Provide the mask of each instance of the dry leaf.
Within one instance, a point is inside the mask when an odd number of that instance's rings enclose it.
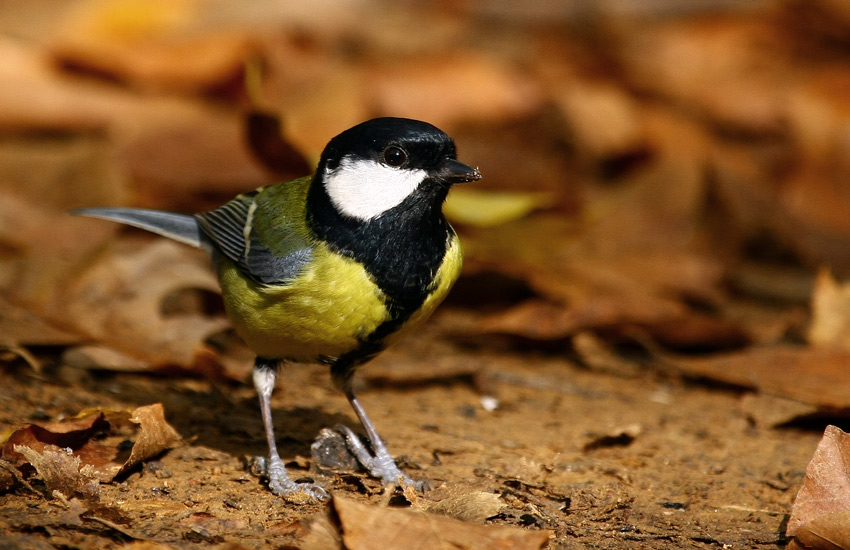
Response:
[[[835,349],[818,349],[784,346],[768,348],[752,348],[740,352],[700,358],[666,357],[665,361],[685,375],[691,377],[706,378],[743,387],[757,389],[762,392],[829,409],[850,409],[850,394],[848,390],[847,367],[850,362],[850,351]]]
[[[281,181],[288,181],[296,177],[306,176],[311,173],[313,169],[299,150],[284,138],[282,131],[281,121],[278,116],[259,111],[251,111],[245,117],[245,123],[248,143],[251,151],[269,172]]]
[[[52,52],[60,62],[149,88],[188,91],[203,91],[222,84],[238,75],[249,49],[247,35],[234,32],[214,31],[201,32],[198,24],[202,4],[192,0],[117,0],[91,1],[78,3],[63,21],[64,26],[53,39]]]
[[[422,511],[457,519],[466,522],[483,524],[488,519],[500,513],[507,506],[498,494],[479,491],[465,492],[434,502],[423,502]]]
[[[454,550],[461,548],[468,550],[538,550],[549,541],[550,533],[546,531],[529,531],[513,527],[478,525],[466,523],[458,520],[414,511],[370,506],[351,500],[334,497],[333,505],[339,517],[345,546],[350,550],[406,550],[412,548],[419,550]]]
[[[602,160],[641,151],[648,146],[638,103],[621,88],[608,83],[575,81],[568,84],[555,95],[557,105],[566,118],[566,122],[582,155],[593,159]]]
[[[76,417],[65,421],[41,425],[31,424],[20,428],[11,434],[2,447],[2,459],[22,470],[28,464],[34,467],[48,484],[48,477],[55,487],[70,497],[62,488],[76,487],[76,493],[92,479],[107,482],[128,471],[141,462],[153,457],[174,446],[180,441],[180,436],[165,420],[162,404],[157,404],[139,407],[132,411],[117,411],[105,410],[85,411]],[[133,443],[131,448],[126,449],[126,440]],[[70,481],[62,482],[63,476],[68,477]],[[63,456],[69,453],[74,456]]]
[[[194,289],[217,294],[219,287],[205,255],[164,239],[156,239],[141,246],[132,246],[104,257],[66,288],[64,295],[69,321],[103,345],[156,366],[180,366],[187,367],[208,361],[207,357],[214,354],[204,342],[206,338],[228,327],[230,322],[222,315],[208,316],[202,310],[166,316],[163,309],[166,298],[176,292]]]
[[[795,537],[806,547],[822,549],[850,548],[850,462],[850,436],[835,426],[828,426],[807,468],[803,485],[796,497],[788,523],[786,535]]]
[[[80,457],[75,455],[70,448],[61,449],[45,446],[40,452],[23,445],[12,445],[13,450],[26,458],[27,463],[33,467],[49,492],[58,491],[68,498],[76,496],[92,499],[98,497],[100,489],[98,477],[93,466],[89,464],[82,464]]]
[[[369,81],[374,90],[375,101],[380,111],[386,113],[404,113],[408,116],[428,121],[441,128],[447,129],[461,121],[480,120],[493,122],[518,118],[529,114],[539,107],[542,97],[534,82],[500,59],[473,52],[454,51],[451,57],[417,58],[415,63],[402,63],[394,62],[388,67],[382,67],[372,75]]]
[[[787,547],[792,550],[797,550],[801,548],[817,550],[847,550],[850,546],[850,510],[836,513],[825,514],[799,527],[793,540]]]
[[[607,433],[598,435],[592,434],[592,439],[583,445],[582,450],[586,452],[592,451],[603,448],[618,447],[631,445],[634,441],[643,431],[643,427],[639,424],[635,423],[613,429]]]
[[[835,346],[850,350],[850,284],[839,284],[827,270],[821,270],[816,280],[812,296],[812,317],[807,336],[810,343],[816,346]]]
[[[761,393],[750,392],[744,395],[740,401],[741,411],[757,426],[765,428],[772,428],[803,418],[816,414],[819,409],[812,405],[789,399]]]
[[[79,342],[80,337],[72,332],[64,330],[55,326],[28,309],[12,304],[0,294],[0,347],[8,347],[34,345],[67,345]]]
[[[159,403],[135,408],[129,421],[138,425],[138,434],[128,457],[118,474],[119,475],[127,472],[140,463],[159,454],[164,450],[174,446],[181,440],[180,436],[172,426],[165,419],[163,406]]]
[[[224,109],[219,106],[196,100],[166,97],[144,97],[137,100],[129,116],[118,118],[114,121],[119,162],[133,180],[138,195],[137,206],[195,211],[218,206],[236,195],[269,183],[269,177],[258,164],[249,151],[242,113],[235,109]]]
[[[781,126],[785,112],[786,99],[783,93],[788,75],[781,70],[781,59],[773,53],[781,48],[782,37],[762,18],[718,17],[685,20],[661,19],[649,29],[646,24],[635,26],[621,37],[619,48],[624,69],[632,83],[640,89],[665,96],[706,113],[717,123],[754,132],[774,131]]]
[[[488,227],[512,221],[523,217],[535,210],[553,206],[555,198],[552,193],[538,192],[507,192],[487,191],[465,188],[453,189],[444,206],[444,212],[448,218],[459,223],[480,227]]]

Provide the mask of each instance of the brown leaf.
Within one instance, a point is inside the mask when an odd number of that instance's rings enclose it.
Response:
[[[226,109],[197,100],[169,98],[145,97],[137,100],[130,115],[116,120],[116,138],[119,160],[132,179],[140,196],[137,205],[191,211],[196,211],[217,206],[238,194],[269,183],[269,178],[249,152],[243,124],[242,113],[234,109]]]
[[[139,407],[133,411],[129,421],[139,426],[137,437],[129,456],[119,472],[119,475],[128,471],[143,461],[160,454],[163,450],[174,447],[180,440],[180,436],[173,427],[168,424],[164,417],[164,408],[159,402],[151,405]]]
[[[67,301],[66,314],[68,320],[98,342],[139,360],[158,366],[179,366],[188,367],[204,362],[214,352],[204,343],[205,339],[229,326],[229,322],[223,315],[207,316],[203,310],[165,315],[164,304],[169,295],[189,289],[215,294],[219,293],[219,286],[209,267],[207,257],[178,244],[162,239],[157,239],[142,246],[131,246],[104,257],[66,288],[63,298]]]
[[[312,168],[300,151],[283,137],[280,118],[274,115],[259,111],[253,111],[246,114],[245,121],[247,137],[251,152],[274,176],[283,181],[287,181],[296,177],[305,176],[312,172]]]
[[[819,409],[814,406],[798,401],[761,393],[751,392],[744,395],[740,401],[741,411],[757,426],[765,428],[772,428],[803,418],[816,414]]]
[[[634,86],[669,98],[705,113],[716,122],[754,132],[774,131],[781,127],[786,99],[782,93],[787,75],[780,70],[782,59],[772,53],[782,49],[779,34],[762,18],[735,18],[731,16],[678,20],[664,19],[649,28],[644,24],[633,26],[618,43],[624,70]]]
[[[801,546],[808,549],[827,550],[845,550],[850,549],[850,510],[841,512],[826,514],[815,519],[799,527],[794,538],[795,545],[789,545],[789,549]]]
[[[165,420],[161,403],[140,407],[132,411],[117,411],[105,410],[85,411],[78,416],[64,421],[40,425],[30,424],[15,430],[3,445],[0,457],[20,469],[28,464],[34,467],[43,478],[46,474],[61,492],[67,496],[74,495],[64,491],[57,480],[72,470],[77,472],[75,479],[80,479],[76,492],[86,485],[90,479],[108,482],[142,462],[176,445],[180,439],[179,435]],[[126,440],[134,443],[128,452],[124,448]],[[67,457],[62,454],[70,453],[73,457]]]
[[[812,295],[812,317],[807,336],[810,343],[816,346],[835,346],[850,350],[850,284],[839,284],[827,270],[821,270],[818,275]]]
[[[555,94],[555,102],[566,118],[566,122],[582,155],[594,160],[603,160],[638,152],[647,147],[646,135],[638,104],[621,88],[610,84],[598,82],[582,82],[573,80]],[[606,124],[600,124],[599,120],[604,120]]]
[[[490,57],[473,52],[453,52],[452,57],[417,58],[415,63],[394,63],[388,67],[382,67],[372,75],[369,81],[374,88],[375,100],[381,112],[390,113],[407,113],[412,117],[430,121],[438,127],[447,129],[461,121],[479,120],[492,122],[519,118],[532,112],[541,104],[542,96],[535,82],[523,77],[517,70],[498,58]]]
[[[786,532],[788,536],[798,537],[803,544],[815,548],[850,548],[850,456],[850,436],[835,426],[828,426],[807,468],[803,485],[796,497],[788,523]]]
[[[462,493],[443,499],[437,502],[427,502],[422,505],[422,511],[457,519],[466,522],[483,524],[489,518],[498,514],[506,505],[498,494],[480,491],[469,492],[464,490]]]
[[[525,550],[540,549],[549,541],[550,533],[546,531],[528,531],[513,527],[476,525],[449,518],[408,510],[374,507],[351,500],[334,497],[333,505],[339,517],[345,546],[350,550],[390,550],[415,548],[419,550],[447,550],[461,548],[469,550],[484,549]]]
[[[89,464],[82,464],[80,457],[74,454],[69,448],[61,449],[50,446],[44,447],[41,452],[22,445],[13,445],[14,451],[25,457],[27,462],[35,469],[38,475],[43,481],[48,491],[58,491],[67,497],[80,496],[90,499],[97,498],[100,490],[98,477],[93,467]]]
[[[190,0],[140,2],[136,0],[120,0],[115,2],[92,1],[80,3],[63,22],[64,26],[52,40],[52,53],[62,63],[148,88],[187,91],[202,91],[224,83],[238,74],[249,48],[249,42],[246,34],[222,31],[202,31],[199,27],[199,4]]]
[[[30,310],[20,307],[9,302],[2,296],[0,296],[0,347],[9,347],[21,345],[66,345],[79,342],[79,336],[55,326]]]
[[[744,387],[753,388],[766,393],[825,408],[841,409],[850,407],[850,395],[847,390],[847,366],[850,362],[850,351],[835,349],[818,349],[784,346],[767,348],[754,348],[739,352],[703,358],[666,358],[671,365],[687,376],[706,378]]]

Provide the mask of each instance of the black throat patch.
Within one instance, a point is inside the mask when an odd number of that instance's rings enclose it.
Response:
[[[377,285],[388,297],[387,306],[391,319],[383,324],[363,342],[361,348],[345,357],[338,358],[338,362],[353,363],[363,362],[383,349],[383,340],[394,332],[420,308],[431,291],[434,278],[444,259],[454,233],[442,213],[441,206],[449,189],[439,183],[426,181],[400,204],[368,222],[342,215],[335,209],[317,175],[312,184],[308,196],[308,223],[317,236],[327,242],[331,249],[362,264]]]
[[[389,298],[388,308],[393,319],[405,319],[419,309],[430,292],[434,276],[442,263],[454,232],[442,214],[441,207],[447,191],[438,183],[429,184],[428,180],[401,203],[380,216],[368,221],[359,220],[339,214],[332,204],[320,182],[314,182],[308,194],[308,223],[317,236],[326,241],[333,250],[362,264],[378,286]]]

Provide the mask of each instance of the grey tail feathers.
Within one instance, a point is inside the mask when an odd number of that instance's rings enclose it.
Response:
[[[71,211],[71,214],[103,219],[122,223],[149,231],[169,238],[181,243],[200,248],[205,248],[207,243],[194,216],[157,210],[128,208],[107,207],[105,208],[84,208]]]

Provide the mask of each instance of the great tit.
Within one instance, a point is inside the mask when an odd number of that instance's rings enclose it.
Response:
[[[351,430],[343,427],[344,437],[358,459],[371,474],[389,484],[402,483],[422,487],[400,471],[354,393],[351,385],[355,369],[428,318],[458,278],[463,260],[459,238],[441,212],[451,185],[481,179],[480,171],[456,160],[456,146],[449,136],[429,123],[404,118],[376,118],[352,127],[333,138],[323,151],[315,175],[265,187],[240,195],[215,210],[193,215],[133,208],[83,208],[73,213],[129,224],[208,251],[220,281],[225,308],[240,338],[257,354],[253,370],[253,382],[258,393],[269,451],[266,472],[271,490],[278,496],[300,491],[319,499],[328,495],[319,485],[292,481],[277,450],[271,414],[270,399],[280,366],[289,362],[315,362],[329,365],[335,386],[344,393],[364,428],[372,448],[369,452]]]

